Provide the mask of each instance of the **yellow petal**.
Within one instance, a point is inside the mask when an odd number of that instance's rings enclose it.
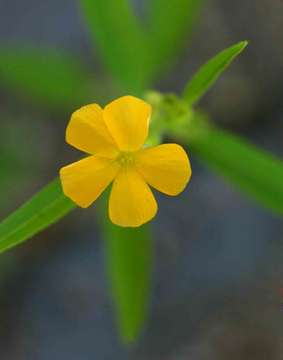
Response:
[[[75,202],[79,206],[84,208],[90,206],[100,195],[111,182],[117,173],[119,168],[117,163],[107,159],[94,156],[91,156],[84,159],[64,167],[60,171],[60,177],[64,194]]]
[[[191,169],[189,160],[187,155],[183,148],[176,144],[165,144],[155,147],[144,149],[138,152],[136,156],[136,167],[138,171],[144,178],[147,183],[158,190],[168,195],[176,195],[183,191],[191,176]]]
[[[103,119],[103,112],[99,105],[95,104],[91,104],[83,107],[73,113],[66,131],[66,141],[71,145],[78,149],[90,154],[97,154],[108,157],[114,157],[117,153],[117,146],[114,142],[107,128]]]
[[[149,121],[151,113],[151,106],[142,100],[139,99],[132,96],[124,96],[112,102],[105,107],[104,112],[104,120],[111,134],[121,151],[136,151],[143,145],[147,137]]]
[[[157,211],[157,204],[153,195],[149,187],[135,169],[128,167],[121,169],[113,183],[109,203],[109,215],[112,222],[120,226],[129,227],[137,227],[147,222],[153,218]]]

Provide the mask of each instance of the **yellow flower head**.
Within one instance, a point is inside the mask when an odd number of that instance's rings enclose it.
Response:
[[[157,204],[148,184],[158,190],[168,195],[176,195],[183,191],[191,176],[190,162],[183,148],[176,144],[165,144],[154,147],[143,148],[148,134],[149,121],[151,114],[151,106],[142,100],[131,96],[124,96],[110,103],[103,109],[97,104],[87,105],[74,112],[66,130],[66,140],[70,145],[91,155],[84,159],[64,167],[59,171],[64,194],[71,199],[79,206],[85,208],[91,205],[113,181],[109,202],[109,215],[112,222],[120,226],[131,227],[137,227],[151,220],[157,212]]]

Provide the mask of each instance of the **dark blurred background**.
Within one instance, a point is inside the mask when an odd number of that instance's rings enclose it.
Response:
[[[120,344],[115,325],[103,255],[103,244],[96,221],[95,210],[76,210],[62,221],[19,247],[0,256],[0,358],[5,360],[86,359],[145,359],[160,360],[283,359],[283,263],[283,221],[240,194],[193,158],[193,178],[187,190],[177,198],[159,197],[160,211],[153,223],[155,235],[154,243],[155,251],[154,281],[151,311],[144,334],[138,344],[127,349]],[[164,91],[180,91],[195,70],[210,57],[222,49],[241,40],[250,40],[249,46],[206,96],[200,104],[219,125],[242,135],[263,148],[283,157],[283,16],[283,4],[281,0],[216,0],[206,1],[192,37],[188,37],[187,46],[170,73],[157,84],[157,88]],[[64,131],[71,112],[52,112],[20,100],[0,85],[0,153],[2,164],[0,215],[2,219],[55,176],[62,165],[70,161],[73,152],[64,143]],[[76,1],[0,0],[0,44],[17,43],[66,49],[83,59],[99,74],[101,66],[96,58],[93,62],[90,42]]]

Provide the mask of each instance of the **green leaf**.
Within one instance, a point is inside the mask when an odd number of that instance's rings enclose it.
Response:
[[[6,207],[10,208],[20,191],[26,187],[32,181],[38,177],[39,165],[43,162],[42,153],[39,153],[38,156],[32,156],[38,149],[36,145],[38,138],[38,128],[28,123],[22,117],[19,121],[9,115],[2,112],[1,115],[1,123],[0,162],[0,184],[2,191],[5,195],[1,197],[0,206],[0,214]],[[30,141],[26,141],[26,135],[27,133]]]
[[[279,214],[283,215],[283,162],[270,154],[250,144],[239,137],[220,130],[212,129],[207,129],[190,141],[189,149],[202,159],[208,166],[226,178],[229,182],[245,192],[247,194],[251,196],[261,204]]]
[[[147,44],[144,32],[138,21],[128,0],[81,0],[81,6],[91,34],[95,43],[98,47],[105,64],[120,83],[125,91],[138,94],[143,90],[148,81],[148,51]]]
[[[0,223],[0,253],[23,242],[39,232],[43,230],[60,219],[73,209],[75,206],[70,200],[66,198],[62,192],[59,179],[56,179],[44,188],[17,210]]]
[[[149,8],[149,39],[152,43],[155,71],[157,73],[165,69],[171,62],[175,60],[180,50],[191,33],[200,11],[203,0],[172,0],[168,1],[160,0],[150,0],[148,8]]]
[[[69,109],[69,107],[86,103],[91,95],[91,78],[80,62],[73,56],[61,51],[52,49],[41,49],[30,47],[6,47],[2,46],[0,49],[0,86],[6,86],[17,92],[21,95],[27,96],[43,105],[60,108],[64,107]]]
[[[151,266],[152,254],[151,243],[148,228],[144,226],[136,229],[127,229],[115,226],[109,223],[109,226],[106,237],[106,254],[108,261],[109,269],[109,273],[112,283],[112,290],[117,310],[117,315],[120,327],[120,332],[125,343],[130,343],[136,340],[140,334],[144,326],[145,321],[147,317],[151,286]]]
[[[199,71],[194,75],[192,79],[185,88],[183,93],[183,97],[187,102],[190,106],[195,104],[202,97],[218,78],[222,73],[235,58],[237,56],[244,50],[248,43],[247,41],[242,41],[224,50],[211,59],[199,69]]]
[[[101,223],[106,242],[106,252],[109,268],[109,273],[112,283],[112,290],[123,340],[127,343],[132,342],[136,339],[142,330],[147,314],[151,284],[151,273],[152,253],[150,233],[148,226],[133,229],[129,228],[122,228],[114,225],[103,215]],[[40,191],[22,206],[0,223],[0,252],[3,252],[27,240],[36,234],[59,220],[70,212],[76,206],[62,193],[60,180],[56,179]]]
[[[150,228],[148,224],[138,228],[125,228],[119,227],[111,223],[103,213],[102,221],[102,228],[106,243],[105,249],[109,275],[111,282],[111,287],[121,338],[126,343],[131,343],[135,341],[142,332],[148,311],[151,288],[152,262],[152,242]],[[104,197],[103,206],[103,212],[107,209],[106,204],[106,197]]]

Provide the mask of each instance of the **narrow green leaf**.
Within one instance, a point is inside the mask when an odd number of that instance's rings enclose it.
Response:
[[[44,188],[17,210],[0,223],[0,253],[23,242],[50,225],[56,222],[72,210],[75,206],[70,200],[66,198],[62,192],[60,181],[56,179]]]
[[[211,86],[228,66],[244,49],[248,43],[247,41],[242,41],[224,50],[211,59],[199,69],[199,71],[194,75],[192,79],[185,88],[183,93],[183,97],[187,102],[190,106],[196,103],[207,91]]]
[[[80,62],[74,57],[60,50],[49,49],[49,50],[30,47],[2,47],[0,49],[0,86],[6,86],[22,95],[29,97],[43,105],[55,107],[68,107],[82,104],[87,102],[91,95],[91,78]]]
[[[103,199],[101,210],[104,210],[101,219],[102,228],[106,243],[105,249],[109,275],[111,283],[111,287],[121,338],[126,343],[131,343],[135,341],[142,332],[148,311],[151,288],[152,262],[152,242],[150,228],[148,224],[138,228],[124,228],[116,226],[109,221],[105,216],[105,212],[107,208],[106,195]]]
[[[81,0],[81,6],[91,34],[95,43],[98,47],[105,64],[120,83],[124,90],[134,93],[140,93],[146,85],[148,81],[147,75],[148,59],[149,52],[147,46],[144,32],[139,23],[128,0]]]
[[[149,227],[145,226],[133,229],[127,228],[122,228],[114,225],[103,216],[102,221],[102,228],[106,243],[106,252],[109,268],[109,273],[112,283],[112,289],[122,336],[123,340],[127,343],[135,341],[143,328],[147,313],[150,293],[151,281],[151,271],[152,253]],[[59,220],[70,212],[75,206],[62,192],[59,179],[56,179],[44,188],[18,209],[0,223],[0,253],[25,241]]]
[[[112,285],[113,298],[117,309],[117,315],[120,327],[121,335],[125,343],[129,343],[135,341],[142,331],[147,314],[151,287],[151,275],[152,253],[149,225],[134,229],[128,228],[122,228],[114,225],[103,215],[101,223],[106,242],[106,253]],[[0,223],[0,252],[3,252],[27,240],[39,232],[56,222],[70,212],[75,206],[62,192],[59,179],[56,179],[39,192],[21,207]]]
[[[211,129],[207,130],[190,142],[189,149],[202,159],[208,166],[226,178],[231,183],[252,197],[263,205],[277,213],[283,215],[283,162],[271,154],[252,145],[238,137],[221,130]]]
[[[151,0],[148,2],[149,30],[149,39],[152,43],[155,70],[153,70],[157,73],[164,69],[178,57],[178,53],[188,39],[199,14],[203,0],[172,0],[168,1],[160,0]]]
[[[113,295],[117,309],[117,315],[120,327],[120,332],[125,343],[130,343],[136,340],[140,334],[144,326],[145,321],[147,317],[151,286],[151,266],[152,254],[151,243],[147,226],[134,229],[124,229],[116,226],[109,223],[106,246],[110,277],[112,282],[112,289]]]
[[[17,195],[14,189],[26,188],[30,182],[37,177],[37,173],[39,169],[39,165],[42,161],[42,152],[37,156],[30,156],[38,150],[36,145],[38,137],[37,129],[39,129],[33,125],[29,125],[23,118],[19,121],[9,115],[2,112],[1,115],[1,119],[0,164],[0,186],[5,195],[1,197],[0,204],[0,214],[7,206],[11,206]],[[26,141],[26,133],[29,137],[29,141]]]

